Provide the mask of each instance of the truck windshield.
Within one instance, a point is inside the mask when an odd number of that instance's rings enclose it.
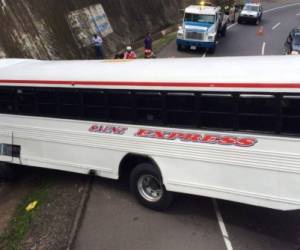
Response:
[[[258,6],[246,5],[245,6],[243,10],[250,11],[256,11],[254,12],[258,11]]]
[[[198,14],[186,13],[185,16],[184,21],[191,22],[199,22],[214,23],[215,19],[215,15],[208,15]]]

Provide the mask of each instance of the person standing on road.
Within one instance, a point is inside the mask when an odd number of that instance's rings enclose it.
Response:
[[[102,47],[103,43],[103,39],[99,36],[100,35],[94,34],[92,39],[92,43],[95,49],[96,57],[98,59],[102,59],[104,58],[103,53]]]

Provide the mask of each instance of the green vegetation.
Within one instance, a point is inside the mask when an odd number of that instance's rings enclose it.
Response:
[[[7,250],[21,250],[20,244],[25,237],[29,230],[32,221],[34,217],[38,212],[40,208],[46,201],[48,196],[49,190],[53,183],[49,180],[39,186],[35,191],[27,196],[16,209],[15,214],[10,221],[10,222],[6,231],[3,235],[0,235],[0,249]],[[36,208],[29,212],[27,212],[25,208],[27,207],[29,203],[34,201],[38,201],[38,204]]]

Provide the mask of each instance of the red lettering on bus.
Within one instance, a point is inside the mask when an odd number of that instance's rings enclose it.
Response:
[[[204,135],[201,141],[201,142],[206,143],[208,143],[213,144],[218,143],[218,138],[220,137],[213,135]]]
[[[221,137],[218,142],[220,145],[235,145],[237,141],[237,138],[236,137],[228,136],[223,136],[225,137]]]
[[[183,141],[192,142],[200,142],[202,137],[201,136],[200,134],[182,134],[181,138],[179,138]]]
[[[112,133],[114,134],[118,134],[122,135],[126,132],[128,128],[124,127],[112,127]]]
[[[98,126],[96,124],[92,125],[89,129],[89,132],[96,132],[98,130]]]
[[[154,138],[161,139],[165,139],[165,135],[164,132],[156,130],[154,133]]]
[[[165,131],[157,130],[143,129],[139,129],[135,136],[142,137],[159,139],[170,140],[179,140],[184,142],[205,143],[224,145],[233,145],[241,147],[249,147],[254,145],[258,141],[254,138],[239,138],[234,136],[226,135],[223,136],[207,134],[191,133],[182,133],[174,131]]]
[[[254,138],[239,138],[237,141],[236,145],[242,147],[250,147],[256,144],[257,142],[258,141]]]
[[[183,134],[182,133],[174,132],[170,132],[166,137],[166,139],[171,140],[173,140],[181,138]]]
[[[152,132],[153,131],[146,129],[139,129],[137,133],[136,132],[135,136],[142,137],[151,137],[149,136]]]
[[[129,128],[117,126],[112,126],[98,125],[94,124],[89,128],[89,132],[103,133],[110,134],[114,134],[123,135],[128,129]]]

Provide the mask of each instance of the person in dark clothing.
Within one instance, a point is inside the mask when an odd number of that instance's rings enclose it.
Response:
[[[152,48],[152,37],[150,32],[148,32],[144,40],[144,58],[154,58],[154,54]]]
[[[144,49],[147,50],[152,50],[152,37],[150,32],[148,32],[144,40]]]

